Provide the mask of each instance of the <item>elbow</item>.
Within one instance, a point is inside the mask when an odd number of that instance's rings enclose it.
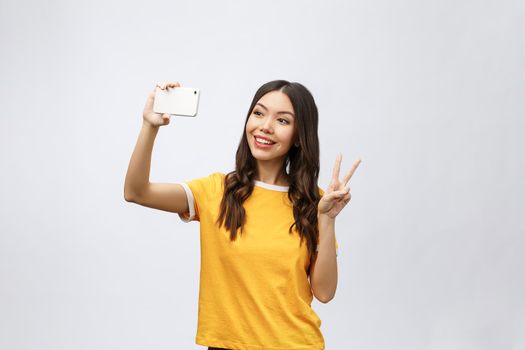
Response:
[[[332,300],[334,298],[332,297],[326,298],[322,297],[324,298],[317,298],[321,303],[326,304]]]
[[[144,192],[144,187],[140,188],[128,186],[125,185],[123,190],[124,194],[124,198],[127,202],[131,202],[135,203],[140,204],[139,202]]]
[[[335,296],[337,288],[337,281],[335,281],[335,283],[328,287],[319,285],[320,284],[312,284],[311,287],[312,293],[318,301],[325,304],[331,301]]]
[[[316,299],[321,302],[321,303],[326,304],[332,300],[335,296],[335,292],[329,295],[315,295]]]
[[[135,202],[135,196],[129,192],[125,191],[124,192],[124,198],[126,202]]]

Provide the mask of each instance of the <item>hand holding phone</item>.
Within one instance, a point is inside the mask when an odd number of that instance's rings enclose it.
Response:
[[[148,95],[146,103],[143,112],[143,118],[144,122],[154,127],[160,127],[158,126],[168,125],[170,121],[170,114],[163,114],[161,115],[153,111],[153,107],[155,98],[156,90],[159,88],[164,89],[168,87],[173,87],[180,86],[179,81],[174,83],[157,83],[154,89]]]

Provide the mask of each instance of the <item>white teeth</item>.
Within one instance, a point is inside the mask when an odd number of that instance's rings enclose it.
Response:
[[[274,143],[263,139],[258,138],[254,138],[258,141],[256,142],[267,144],[272,144]]]

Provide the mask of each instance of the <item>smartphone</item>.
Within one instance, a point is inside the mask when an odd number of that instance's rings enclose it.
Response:
[[[197,114],[200,95],[200,89],[196,88],[182,87],[171,87],[168,89],[161,89],[157,87],[155,94],[153,109],[155,113],[195,117]]]

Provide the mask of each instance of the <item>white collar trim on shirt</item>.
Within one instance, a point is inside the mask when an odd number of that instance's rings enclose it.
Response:
[[[261,187],[271,190],[273,190],[283,192],[288,192],[289,188],[289,186],[282,186],[271,184],[266,183],[258,180],[253,180],[255,181],[255,185]]]

